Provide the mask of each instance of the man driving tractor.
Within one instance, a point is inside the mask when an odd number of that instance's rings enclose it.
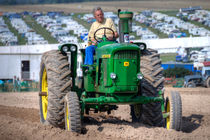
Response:
[[[132,30],[132,24],[133,12],[118,10],[119,24],[118,23],[120,38],[119,43],[115,41],[118,36],[115,26],[111,19],[104,19],[103,11],[99,7],[93,10],[96,20],[91,27],[89,34],[90,44],[86,49],[86,53],[75,44],[69,43],[58,46],[58,50],[52,50],[44,53],[41,59],[40,68],[40,90],[39,94],[40,112],[40,119],[43,124],[50,124],[57,127],[64,128],[69,131],[81,133],[82,129],[82,122],[85,116],[84,115],[90,112],[98,113],[99,112],[106,112],[109,114],[118,108],[118,105],[125,104],[130,105],[130,113],[132,122],[141,122],[153,126],[164,126],[168,129],[181,130],[182,118],[182,108],[181,97],[178,92],[173,91],[164,99],[164,84],[163,69],[161,65],[160,55],[156,51],[146,47],[146,44],[142,42],[137,42],[133,43],[129,42],[129,34]],[[86,54],[85,61],[86,67],[81,64],[83,77],[79,83],[77,79],[78,77],[77,69],[81,66],[76,62],[80,54],[83,60]],[[93,62],[93,54],[96,50],[96,54]]]
[[[104,18],[104,14],[102,9],[99,7],[93,9],[93,14],[96,20],[92,25],[89,32],[88,37],[89,40],[88,45],[90,45],[86,48],[85,52],[86,56],[85,55],[85,60],[84,64],[87,65],[92,65],[93,63],[93,55],[95,51],[95,48],[97,48],[97,41],[94,37],[94,33],[96,37],[96,38],[100,39],[104,36],[102,35],[106,35],[106,37],[108,40],[112,40],[117,38],[119,36],[118,34],[115,26],[114,23],[111,18]],[[110,28],[114,31],[114,35],[111,30],[105,30],[107,29],[96,31],[99,29],[104,27],[109,28]]]

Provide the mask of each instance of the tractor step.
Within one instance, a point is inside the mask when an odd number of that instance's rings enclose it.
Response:
[[[39,92],[39,96],[47,96],[47,92]]]

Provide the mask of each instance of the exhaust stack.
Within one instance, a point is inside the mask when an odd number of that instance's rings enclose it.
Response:
[[[119,24],[119,35],[120,43],[124,43],[122,42],[128,43],[129,41],[129,33],[132,32],[132,22],[133,12],[125,11],[121,11],[121,9],[118,10]]]

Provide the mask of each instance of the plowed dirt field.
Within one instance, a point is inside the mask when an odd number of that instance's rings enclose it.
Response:
[[[130,112],[129,106],[125,105],[119,106],[118,110],[111,113],[111,115],[107,115],[106,113],[90,114],[85,120],[83,125],[82,134],[76,134],[68,132],[62,129],[56,128],[51,126],[41,125],[39,118],[38,92],[30,93],[0,93],[0,140],[33,140],[40,139],[38,140],[47,139],[57,140],[66,139],[99,139],[101,140],[106,139],[110,139],[114,140],[119,139],[147,139],[152,140],[157,139],[165,139],[169,140],[173,139],[180,139],[209,140],[210,138],[210,89],[204,88],[170,88],[166,88],[166,93],[170,92],[171,90],[175,90],[180,92],[182,98],[183,110],[183,122],[182,131],[167,130],[164,128],[151,127],[143,124],[135,123],[131,123]]]

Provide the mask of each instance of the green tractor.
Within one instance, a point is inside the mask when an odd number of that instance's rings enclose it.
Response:
[[[112,110],[116,110],[120,104],[130,104],[130,114],[132,118],[132,122],[142,122],[152,126],[165,127],[169,129],[181,130],[182,112],[181,98],[178,92],[171,92],[168,97],[164,98],[164,78],[162,72],[161,61],[157,51],[146,48],[146,44],[142,43],[129,43],[129,33],[131,30],[131,24],[133,13],[131,12],[118,10],[119,19],[120,39],[119,43],[115,41],[111,41],[106,38],[106,30],[112,30],[108,28],[102,28],[98,30],[104,30],[104,35],[102,39],[98,40],[98,45],[94,57],[94,65],[83,65],[81,66],[83,77],[78,78],[77,73],[78,64],[77,62],[78,52],[80,51],[84,61],[85,53],[84,49],[79,49],[77,45],[73,44],[64,44],[58,47],[60,49],[46,52],[42,56],[40,72],[40,90],[39,94],[40,108],[40,119],[43,124],[50,124],[56,127],[64,128],[73,132],[81,133],[82,122],[84,115],[92,111],[95,113],[102,112],[106,112],[110,114]]]

